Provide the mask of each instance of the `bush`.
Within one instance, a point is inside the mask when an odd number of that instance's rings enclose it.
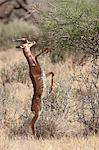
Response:
[[[76,90],[75,94],[77,97],[78,108],[77,111],[78,116],[78,120],[84,127],[83,134],[86,136],[91,134],[95,134],[99,133],[99,109],[98,111],[99,103],[99,67],[96,60],[95,61],[94,63],[90,63],[87,69],[87,71],[86,73],[82,71],[81,72],[78,76],[76,75],[75,79],[78,80],[78,84],[79,88]]]
[[[91,1],[89,0],[78,1],[72,0],[65,0],[63,1],[55,1],[57,2],[55,5],[55,12],[53,9],[53,12],[49,12],[47,17],[46,20],[47,20],[45,24],[43,24],[44,36],[46,42],[47,40],[47,45],[48,45],[54,49],[56,49],[55,50],[52,55],[52,61],[55,62],[62,60],[65,58],[65,53],[67,52],[72,53],[74,52],[77,56],[81,54],[82,53],[93,54],[93,55],[98,52],[99,55],[97,40],[99,39],[98,34],[99,27],[98,12],[98,1],[96,0]]]
[[[5,67],[2,69],[0,75],[1,73],[1,79],[3,83],[4,84],[8,83],[17,82],[25,84],[28,84],[29,82],[29,72],[28,74],[29,70],[28,72],[28,67],[27,63],[26,63],[22,61],[23,62],[21,62],[18,64],[14,64],[5,68]]]

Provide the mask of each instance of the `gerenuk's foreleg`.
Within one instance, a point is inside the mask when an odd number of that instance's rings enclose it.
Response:
[[[46,49],[43,49],[40,53],[35,56],[36,61],[37,59],[40,55],[41,55],[45,53],[47,53],[51,51],[52,50],[48,48],[44,48]]]

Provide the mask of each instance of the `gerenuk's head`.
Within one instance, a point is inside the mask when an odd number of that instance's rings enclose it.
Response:
[[[16,47],[17,48],[18,48],[25,49],[23,48],[29,49],[35,45],[36,45],[36,42],[35,41],[31,42],[24,38],[20,38],[22,39],[16,39],[15,41],[19,43]]]

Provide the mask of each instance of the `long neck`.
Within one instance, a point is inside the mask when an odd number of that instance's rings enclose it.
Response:
[[[31,49],[24,48],[23,51],[24,55],[26,58],[30,67],[34,65],[36,63],[35,59],[35,55],[34,57],[33,55],[30,50]]]
[[[38,62],[35,60],[35,56],[31,53],[30,49],[23,49],[23,52],[28,62],[30,69],[30,77],[32,81],[34,89],[34,97],[39,97],[40,99],[43,92],[43,85],[42,72],[41,68]]]

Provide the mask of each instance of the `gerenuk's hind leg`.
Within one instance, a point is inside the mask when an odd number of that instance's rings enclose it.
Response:
[[[36,135],[35,128],[36,128],[36,124],[37,120],[40,115],[41,109],[41,99],[37,97],[34,99],[32,99],[31,111],[34,113],[34,117],[33,117],[31,125],[32,130],[34,137]]]
[[[51,84],[49,93],[51,93],[51,92],[53,88],[53,84],[54,80],[53,82],[54,73],[52,72],[50,72],[46,74],[46,78],[47,77],[51,75]]]
[[[33,135],[36,136],[36,128],[35,130],[36,126],[36,122],[39,116],[39,111],[37,112],[33,112],[35,113],[33,118],[32,121],[31,126]]]

